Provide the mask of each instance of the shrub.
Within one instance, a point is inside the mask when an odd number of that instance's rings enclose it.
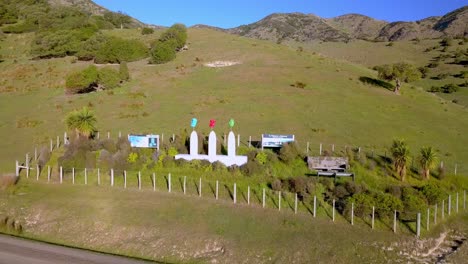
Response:
[[[387,218],[393,215],[395,210],[400,211],[403,209],[403,205],[402,201],[398,198],[392,195],[384,193],[380,193],[376,194],[376,214],[381,218]]]
[[[435,68],[439,66],[439,63],[437,62],[433,62],[429,63],[427,67],[431,68]]]
[[[129,81],[130,79],[130,74],[129,72],[127,63],[125,61],[120,63],[119,70],[120,80],[123,81]]]
[[[96,53],[95,62],[98,63],[112,63],[129,62],[138,60],[147,57],[148,49],[145,44],[138,40],[126,40],[121,38],[115,37],[110,37],[100,48]]]
[[[93,60],[98,52],[107,41],[109,37],[107,37],[101,33],[98,33],[93,36],[87,40],[81,43],[81,45],[76,55],[77,56],[79,60],[85,60],[83,61]]]
[[[434,76],[434,79],[441,80],[445,79],[449,76],[448,75],[447,73],[440,73],[442,74],[438,74],[435,78]]]
[[[187,38],[187,30],[184,24],[175,24],[172,26],[164,32],[162,34],[158,41],[162,42],[173,41],[175,49],[177,50],[181,49],[185,45]]]
[[[359,193],[349,198],[347,204],[351,205],[351,203],[354,203],[354,214],[359,217],[363,217],[371,214],[372,212],[372,207],[376,205],[374,198],[370,195],[366,193]]]
[[[98,76],[98,71],[96,67],[92,65],[85,69],[81,71],[72,73],[66,77],[66,92],[72,94],[83,93],[88,92],[94,90],[97,84]]]
[[[282,183],[279,179],[275,179],[271,184],[271,188],[275,191],[281,191],[282,189]]]
[[[153,34],[154,33],[154,29],[145,27],[143,28],[142,29],[141,33],[142,35],[146,35]]]
[[[424,196],[425,196],[427,200],[430,205],[433,205],[437,203],[442,200],[445,195],[445,194],[440,186],[434,182],[430,182],[422,187],[421,191]]]
[[[175,42],[171,41],[167,41],[163,42],[159,41],[152,47],[150,54],[151,52],[150,63],[153,64],[161,64],[166,63],[176,58]]]
[[[287,164],[289,164],[293,162],[296,159],[301,157],[300,151],[299,151],[297,146],[296,143],[292,142],[292,143],[283,144],[279,152],[279,159]]]
[[[424,198],[418,191],[411,187],[404,187],[402,191],[402,200],[404,207],[403,211],[400,213],[399,218],[403,220],[411,221],[415,219],[416,214],[425,211],[427,204]]]
[[[446,37],[442,39],[440,43],[441,46],[444,47],[452,46],[453,44],[453,38],[450,37]]]
[[[120,75],[118,71],[113,69],[109,67],[104,67],[98,71],[98,84],[104,88],[105,89],[113,89],[119,86],[120,82]]]
[[[444,93],[453,93],[458,91],[459,87],[455,84],[451,83],[452,84],[447,84],[441,87],[441,91]]]
[[[426,65],[425,67],[419,67],[418,69],[421,73],[422,74],[422,78],[426,78],[430,70],[429,69]]]
[[[441,88],[436,86],[433,86],[426,91],[433,93],[441,92]]]
[[[308,84],[298,81],[297,81],[289,86],[294,87],[304,89],[307,85]]]
[[[255,157],[255,161],[261,165],[267,164],[266,163],[268,159],[268,155],[264,152],[258,152]]]

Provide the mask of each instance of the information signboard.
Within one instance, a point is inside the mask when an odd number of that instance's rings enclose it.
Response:
[[[262,149],[263,147],[274,148],[280,148],[282,147],[284,143],[294,142],[294,135],[284,135],[266,134],[262,134]]]
[[[131,134],[127,136],[130,143],[131,147],[140,148],[154,148],[159,149],[159,135],[141,135]]]

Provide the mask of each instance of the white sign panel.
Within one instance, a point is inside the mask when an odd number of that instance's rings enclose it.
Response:
[[[159,149],[159,135],[139,135],[131,134],[127,136],[130,143],[131,147],[140,148],[155,148]]]
[[[294,135],[282,135],[266,134],[262,134],[262,149],[263,147],[276,148],[280,148],[282,147],[284,143],[294,142]]]

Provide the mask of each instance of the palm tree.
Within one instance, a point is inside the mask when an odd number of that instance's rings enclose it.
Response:
[[[422,169],[422,175],[424,179],[428,180],[430,176],[430,170],[433,169],[437,162],[437,155],[435,151],[432,147],[422,147],[420,151],[419,164],[421,165]]]
[[[406,166],[408,162],[410,159],[410,153],[409,148],[404,140],[396,139],[395,138],[392,145],[390,150],[394,161],[394,166],[397,173],[400,177],[401,181],[405,181],[406,173]]]
[[[95,125],[97,121],[95,116],[93,112],[86,107],[84,107],[80,110],[75,110],[69,113],[66,118],[66,124],[69,130],[75,130],[77,137],[83,136],[89,138],[96,130]]]

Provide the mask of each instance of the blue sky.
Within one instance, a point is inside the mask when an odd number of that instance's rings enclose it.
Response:
[[[226,1],[220,0],[182,0],[176,1],[166,0],[162,1],[158,0],[95,0],[94,2],[113,11],[121,11],[138,19],[143,22],[158,25],[169,26],[175,23],[183,23],[189,26],[196,24],[203,24],[227,28],[233,27],[254,22],[272,13],[300,12],[305,13],[311,13],[323,17],[328,18],[350,13],[358,13],[382,20],[391,21],[413,21],[432,16],[440,16],[468,4],[468,0],[256,0],[230,0]]]

